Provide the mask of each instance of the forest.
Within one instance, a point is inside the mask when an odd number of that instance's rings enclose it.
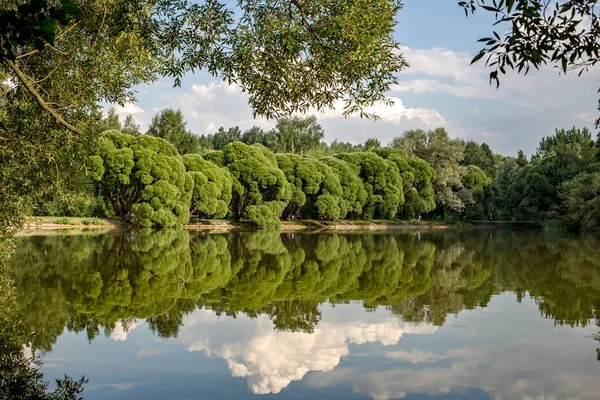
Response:
[[[600,229],[600,139],[594,138],[588,129],[556,130],[555,134],[542,139],[535,153],[528,159],[521,150],[515,158],[494,153],[487,144],[451,138],[445,129],[406,131],[383,146],[375,137],[357,145],[336,140],[326,144],[324,131],[315,116],[282,118],[270,132],[256,126],[243,132],[239,127],[221,128],[213,134],[199,136],[188,130],[181,111],[166,109],[155,115],[147,131],[142,134],[130,115],[123,121],[112,111],[98,123],[99,139],[86,156],[84,173],[37,197],[33,215],[44,216],[108,217],[116,216],[140,227],[178,227],[187,224],[191,218],[212,219],[228,218],[245,221],[264,227],[278,226],[281,221],[299,217],[333,221],[387,219],[411,221],[417,218],[447,220],[535,221],[548,225],[591,231]]]

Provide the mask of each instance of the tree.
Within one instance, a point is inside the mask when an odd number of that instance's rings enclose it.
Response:
[[[208,153],[205,158],[227,168],[233,177],[233,187],[231,207],[234,217],[238,219],[245,217],[260,226],[268,226],[279,225],[279,218],[291,197],[291,188],[283,173],[279,168],[274,154],[260,144],[256,144],[249,146],[241,142],[229,143],[222,151],[215,151]]]
[[[362,216],[366,218],[382,217],[385,218],[393,218],[398,211],[398,207],[404,203],[404,197],[401,177],[397,165],[393,162],[382,158],[376,154],[371,152],[362,152],[358,153],[344,153],[336,155],[336,157],[347,162],[362,181],[367,194],[366,200],[362,210]]]
[[[340,208],[342,189],[339,178],[328,165],[312,157],[278,153],[276,156],[279,168],[283,171],[292,188],[292,196],[282,215],[283,219],[288,219],[303,208],[310,212],[316,217],[336,220],[340,218],[341,212]]]
[[[435,171],[423,160],[417,157],[408,157],[400,151],[389,148],[375,150],[376,154],[396,164],[401,175],[403,192],[405,201],[399,205],[398,215],[411,219],[420,214],[429,212],[435,210],[435,199],[433,187],[433,183],[435,180]]]
[[[236,141],[240,141],[241,137],[241,132],[238,126],[227,129],[227,131],[222,127],[213,135],[209,135],[208,138],[212,145],[212,149],[216,150],[220,150],[224,149],[227,144],[232,143]]]
[[[373,102],[384,99],[384,94],[396,80],[396,74],[407,65],[398,51],[399,46],[392,38],[395,22],[394,17],[401,4],[396,1],[363,1],[349,0],[333,3],[323,2],[306,4],[296,1],[282,3],[265,0],[260,2],[240,2],[238,11],[216,1],[199,6],[186,2],[175,3],[164,1],[128,7],[127,3],[117,6],[87,4],[81,9],[71,2],[66,2],[60,7],[43,3],[27,2],[16,9],[2,9],[3,28],[0,32],[3,50],[1,60],[22,85],[27,85],[29,72],[21,69],[19,56],[31,52],[42,55],[53,51],[78,36],[88,39],[87,43],[77,42],[77,49],[98,56],[97,47],[111,49],[106,45],[120,33],[146,40],[127,43],[133,51],[121,61],[127,62],[141,54],[147,60],[155,61],[143,79],[148,82],[160,74],[175,77],[177,84],[185,71],[203,69],[237,83],[250,94],[250,103],[258,114],[273,117],[314,106],[318,108],[332,105],[337,99],[348,99],[348,112],[360,111]],[[29,88],[44,111],[63,118],[40,97],[37,88]],[[279,61],[276,66],[267,60],[275,56]],[[240,14],[234,23],[234,11]],[[143,8],[150,12],[138,12]],[[204,31],[208,35],[196,35]]]
[[[127,134],[134,136],[138,136],[141,135],[139,123],[138,125],[131,115],[128,115],[123,122],[121,126],[121,132]]]
[[[466,15],[480,9],[494,13],[497,25],[506,28],[500,34],[496,32],[478,40],[485,45],[473,59],[472,64],[485,57],[487,66],[494,68],[490,73],[490,80],[499,85],[499,74],[505,74],[507,69],[515,70],[527,74],[531,67],[538,69],[543,65],[554,65],[563,75],[572,70],[581,74],[597,64],[600,60],[600,27],[595,2],[587,0],[572,0],[558,1],[551,3],[545,0],[519,0],[486,2],[482,0],[459,1]],[[589,21],[590,25],[585,27],[585,21]],[[598,118],[596,125],[600,122]]]
[[[317,148],[321,146],[324,137],[324,133],[315,116],[304,117],[306,118],[297,117],[278,119],[274,134],[273,151],[284,153],[294,153],[301,154]]]
[[[528,164],[529,161],[528,161],[526,156],[525,155],[522,150],[519,150],[518,155],[516,160],[517,164],[521,167],[523,167]]]
[[[588,231],[596,231],[600,230],[600,173],[584,173],[571,180],[564,183],[560,191],[560,195],[565,204],[566,212],[564,218],[569,227],[573,229]]]
[[[363,208],[367,200],[368,194],[362,181],[355,169],[347,162],[341,159],[333,157],[325,157],[320,160],[331,168],[334,173],[338,176],[342,190],[341,198],[338,204],[340,211],[340,218],[345,218],[349,217],[358,218],[363,212]]]
[[[205,216],[211,218],[211,217],[222,218],[226,216],[229,210],[229,206],[232,196],[232,192],[233,178],[227,169],[205,160],[199,154],[187,154],[182,157],[187,171],[194,181],[194,188],[191,201],[190,212],[192,214],[199,212]]]
[[[272,149],[275,138],[275,135],[273,131],[265,132],[261,127],[255,126],[247,130],[243,133],[240,140],[244,143],[248,145],[257,144],[261,144],[266,147]]]
[[[198,139],[191,131],[187,130],[183,115],[180,110],[175,110],[167,108],[163,110],[158,114],[153,117],[148,129],[147,134],[153,136],[161,138],[167,141],[173,145],[181,155],[192,153],[198,153],[200,150]]]
[[[434,188],[437,205],[444,207],[453,212],[463,212],[465,205],[458,194],[463,185],[462,180],[467,171],[466,167],[459,165],[464,156],[464,143],[459,139],[451,139],[445,129],[439,128],[432,131],[414,130],[405,132],[401,137],[395,138],[392,142],[392,146],[405,152],[406,154],[422,158],[434,169],[436,177]]]
[[[376,138],[368,138],[365,142],[363,146],[364,150],[367,151],[371,149],[376,149],[381,147],[381,145],[380,141]]]
[[[90,158],[93,179],[99,182],[103,193],[110,202],[117,216],[124,217],[129,214],[134,214],[136,224],[146,227],[154,226],[171,227],[184,225],[189,220],[189,209],[194,183],[192,177],[186,172],[184,164],[176,149],[165,140],[146,135],[135,137],[116,131],[106,131],[100,138],[95,155]]]

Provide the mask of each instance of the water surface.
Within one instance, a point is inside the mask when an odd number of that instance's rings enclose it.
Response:
[[[600,307],[600,242],[598,238],[539,233],[494,231],[422,233],[281,234],[269,231],[245,233],[215,234],[164,231],[154,232],[21,237],[13,266],[19,304],[32,333],[28,347],[45,355],[44,374],[50,380],[65,375],[89,377],[86,399],[168,399],[259,398],[271,394],[280,398],[375,399],[600,399],[600,368],[597,318]]]

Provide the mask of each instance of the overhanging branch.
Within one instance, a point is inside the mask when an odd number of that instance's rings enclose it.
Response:
[[[61,116],[52,109],[41,96],[29,81],[27,77],[19,67],[12,61],[7,59],[1,60],[13,71],[20,81],[33,97],[40,107],[53,118],[54,118],[57,124],[62,126],[68,130],[79,135],[83,135],[79,129],[69,123]]]

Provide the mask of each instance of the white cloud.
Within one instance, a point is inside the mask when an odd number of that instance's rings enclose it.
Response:
[[[141,114],[145,112],[144,110],[137,105],[133,103],[129,102],[130,103],[125,103],[124,106],[118,105],[114,105],[115,113],[119,115],[128,115]]]
[[[446,125],[446,121],[435,109],[419,108],[409,108],[405,107],[401,99],[397,97],[386,97],[392,104],[387,104],[382,101],[377,102],[372,106],[365,109],[366,113],[376,114],[380,121],[386,122],[396,126],[402,125],[408,121],[416,121],[428,127],[438,127]],[[320,120],[337,119],[344,118],[343,113],[343,103],[339,102],[333,109],[328,109],[319,114],[317,114]],[[352,114],[348,118],[356,119],[360,119],[359,114]],[[372,123],[373,121],[365,120]]]
[[[343,117],[343,102],[338,102],[334,109],[326,109],[321,112],[313,111],[326,131],[326,140],[331,141],[335,139],[356,143],[360,143],[369,137],[378,137],[384,144],[405,130],[417,128],[430,129],[447,125],[446,119],[435,109],[427,108],[407,108],[400,97],[390,97],[394,104],[389,106],[380,101],[366,111],[377,114],[380,118],[378,121],[362,119],[356,113],[347,118]],[[247,102],[247,95],[241,92],[240,87],[222,82],[213,82],[205,85],[194,85],[183,95],[169,96],[169,107],[181,109],[188,123],[188,127],[197,134],[212,134],[221,126],[227,127],[238,126],[243,130],[248,129],[256,125],[268,130],[275,126],[275,121],[262,118],[253,119],[252,111]]]
[[[312,334],[299,332],[276,332],[271,320],[264,315],[251,322],[244,317],[230,323],[244,326],[228,326],[228,332],[236,331],[243,332],[243,336],[225,339],[222,334],[212,334],[201,331],[206,328],[207,315],[202,315],[197,321],[196,316],[188,317],[178,337],[188,346],[188,351],[203,351],[208,355],[223,358],[233,376],[247,378],[249,389],[255,394],[278,393],[292,382],[300,380],[310,371],[331,371],[339,364],[342,357],[349,355],[349,344],[359,345],[378,342],[385,346],[395,345],[404,334],[431,334],[437,329],[430,325],[420,325],[400,324],[396,318],[385,317],[377,321],[361,322],[354,321],[344,322],[321,322]]]
[[[130,333],[137,328],[141,324],[136,321],[128,324],[123,324],[120,320],[116,324],[115,329],[111,333],[109,337],[116,341],[126,341],[129,334]]]

